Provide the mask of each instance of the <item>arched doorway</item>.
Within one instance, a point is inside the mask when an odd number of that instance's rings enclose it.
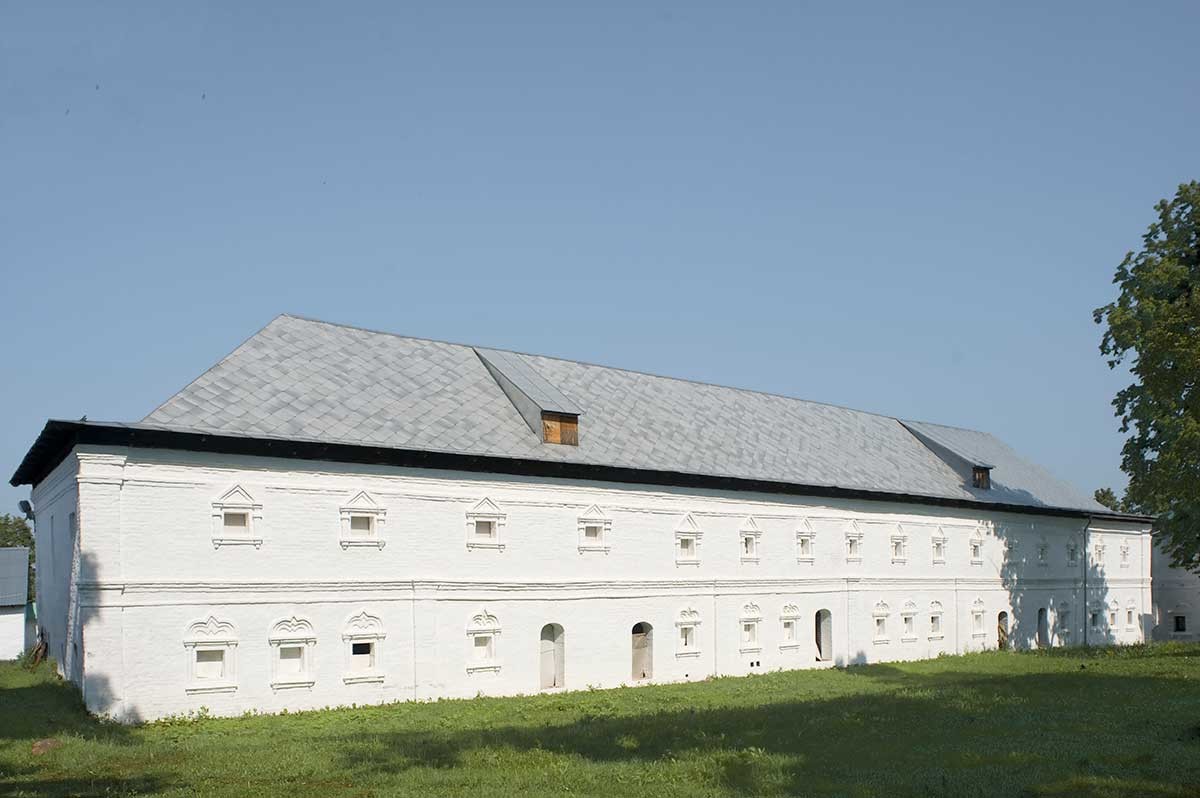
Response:
[[[540,642],[540,687],[544,689],[559,688],[564,686],[564,631],[560,625],[551,623],[544,626],[541,631]]]
[[[829,610],[823,609],[816,612],[814,622],[814,628],[816,651],[816,660],[821,661],[827,661],[832,659],[832,618]]]
[[[639,622],[632,627],[631,634],[632,666],[631,676],[635,681],[652,678],[653,668],[653,651],[652,626],[645,622]]]
[[[1003,650],[1008,649],[1009,625],[1009,620],[1007,611],[999,611],[997,618],[997,637],[998,649]]]
[[[1050,644],[1049,639],[1048,610],[1044,607],[1038,609],[1037,618],[1037,646],[1040,648],[1048,648]]]

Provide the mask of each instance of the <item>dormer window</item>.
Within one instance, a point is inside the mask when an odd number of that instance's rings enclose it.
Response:
[[[978,489],[985,490],[991,490],[990,466],[976,465],[972,469],[972,474],[973,486]]]
[[[542,430],[544,443],[578,446],[578,416],[558,413],[542,412]]]

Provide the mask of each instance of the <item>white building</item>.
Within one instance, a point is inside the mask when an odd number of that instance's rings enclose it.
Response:
[[[21,547],[0,548],[0,660],[15,659],[23,653],[31,642],[27,637],[26,614],[28,583],[29,549]]]
[[[131,721],[204,708],[216,714],[699,679],[710,676],[920,658],[984,648],[1142,641],[1152,624],[1150,519],[1110,513],[984,433],[895,419],[811,402],[561,360],[415,339],[281,316],[137,424],[49,421],[11,481],[34,486],[40,620],[64,675],[80,685],[91,710]]]
[[[1153,638],[1159,640],[1194,641],[1200,639],[1200,576],[1181,568],[1172,568],[1170,558],[1155,545],[1152,556],[1152,570],[1154,613]]]

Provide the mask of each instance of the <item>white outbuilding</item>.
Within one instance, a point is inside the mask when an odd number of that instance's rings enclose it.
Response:
[[[560,359],[392,335],[282,315],[139,422],[48,421],[10,481],[32,486],[40,624],[62,673],[81,687],[89,709],[129,721],[204,709],[219,714],[696,680],[712,676],[912,659],[991,648],[1130,643],[1148,639],[1152,628],[1150,518],[1111,512],[984,432],[900,419],[808,401]]]
[[[22,547],[0,548],[0,660],[17,659],[32,643],[28,636],[26,619],[28,588],[29,549]]]

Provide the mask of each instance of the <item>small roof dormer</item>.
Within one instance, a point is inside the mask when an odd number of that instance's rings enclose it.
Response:
[[[579,419],[582,409],[534,369],[527,359],[516,353],[499,350],[475,348],[475,352],[485,367],[534,433],[543,443],[578,446]]]

